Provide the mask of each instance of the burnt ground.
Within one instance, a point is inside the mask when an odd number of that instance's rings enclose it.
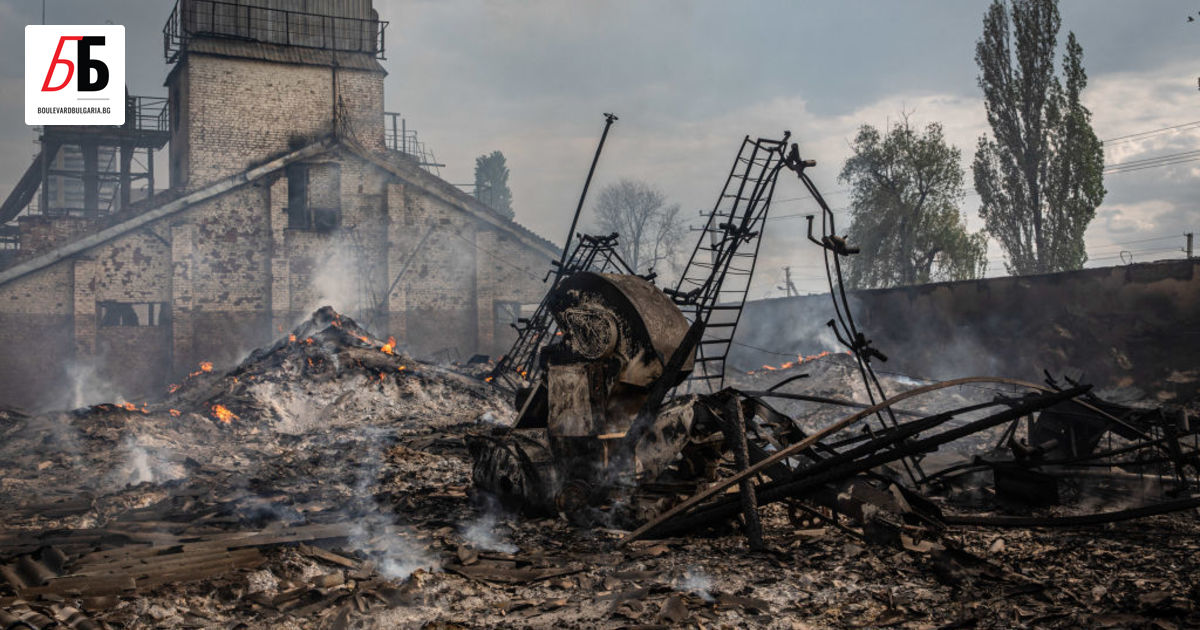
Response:
[[[514,413],[504,396],[476,379],[381,350],[385,343],[341,321],[319,321],[225,373],[199,371],[159,403],[102,406],[39,416],[0,414],[0,562],[0,621],[26,620],[30,627],[175,628],[736,627],[1061,627],[1174,628],[1200,625],[1199,524],[1195,513],[1179,513],[1094,527],[1070,529],[953,528],[937,540],[905,546],[870,544],[856,531],[792,519],[779,505],[763,509],[767,551],[752,552],[733,526],[618,547],[623,531],[575,526],[564,516],[535,519],[506,514],[472,496],[465,436],[511,421]],[[815,375],[795,385],[797,391],[846,388],[842,359],[833,355],[804,366]],[[1065,515],[1086,510],[1069,504],[1040,512]],[[223,423],[217,405],[237,416]]]

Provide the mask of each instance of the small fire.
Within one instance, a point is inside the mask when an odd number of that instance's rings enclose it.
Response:
[[[297,339],[295,334],[289,334],[288,340],[290,344],[296,342],[296,338]]]
[[[312,337],[309,337],[305,339],[304,343],[311,345],[315,342],[314,341]]]
[[[364,343],[369,344],[371,343],[371,342],[369,338],[365,336],[358,336],[356,337]]]
[[[386,376],[384,376],[386,375],[382,372],[378,374],[378,379],[381,383],[382,382],[384,381]]]
[[[394,350],[396,341],[393,336],[389,336],[387,342],[381,347],[381,351],[387,354],[394,354]]]
[[[493,378],[492,376],[485,377],[485,382],[492,382]]]
[[[762,365],[761,370],[766,371],[771,371],[784,370],[799,366],[806,362],[822,358],[834,354],[829,351],[824,351],[808,356],[802,355],[798,355],[796,360],[783,363],[778,367],[767,365]],[[746,373],[752,375],[758,371],[752,370]],[[851,352],[845,351],[843,354],[851,355]]]
[[[179,390],[180,386],[179,384],[171,384],[168,388],[168,393],[174,393]]]
[[[128,411],[138,411],[137,406],[130,402],[126,402],[118,405]]]
[[[189,378],[195,377],[203,373],[211,372],[213,368],[213,363],[208,361],[204,361],[199,363],[199,370],[193,372],[188,375]]]
[[[397,369],[399,371],[404,371],[408,368],[404,365],[400,365]]]
[[[181,416],[181,412],[178,410],[172,408],[168,410],[171,416],[173,417],[177,417]]]
[[[229,424],[234,420],[239,420],[239,417],[223,405],[217,404],[212,407],[213,416],[222,423]]]

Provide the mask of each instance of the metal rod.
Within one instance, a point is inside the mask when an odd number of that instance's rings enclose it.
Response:
[[[752,551],[758,551],[764,548],[762,524],[758,512],[758,503],[753,480],[747,477],[739,483],[739,497],[744,520],[744,531]],[[739,470],[744,470],[749,467],[749,456],[745,428],[745,422],[742,412],[740,399],[736,396],[729,399],[727,425],[734,448],[735,463]]]
[[[606,124],[582,190],[580,199],[569,229],[556,273],[556,281],[562,275],[567,257],[583,207],[589,187],[611,125],[619,118],[615,115],[610,113],[604,113]]]

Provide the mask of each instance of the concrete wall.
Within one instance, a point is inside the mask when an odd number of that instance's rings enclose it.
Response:
[[[1167,400],[1187,400],[1196,396],[1200,382],[1200,260],[1147,263],[1034,276],[1000,278],[851,293],[853,313],[858,324],[890,360],[877,368],[921,377],[942,378],[980,374],[1020,377],[1041,382],[1044,368],[1056,374],[1069,369],[1083,370],[1084,380],[1099,387],[1134,385]],[[791,355],[837,349],[825,323],[835,315],[828,295],[755,301],[748,303],[736,336],[731,361],[745,369],[789,360],[749,346]]]

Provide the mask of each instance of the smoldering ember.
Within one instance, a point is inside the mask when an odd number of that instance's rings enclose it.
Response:
[[[0,210],[0,628],[601,628],[1048,627],[1175,628],[1200,626],[1200,261],[1187,258],[1082,269],[1084,257],[1047,250],[1074,218],[1037,206],[1036,257],[1006,248],[1012,275],[984,277],[986,236],[967,233],[955,204],[922,210],[962,194],[962,169],[941,188],[915,165],[870,163],[887,151],[936,160],[941,128],[863,129],[841,176],[854,189],[853,221],[831,208],[812,177],[829,166],[784,126],[727,138],[732,165],[695,183],[717,199],[689,231],[656,190],[634,180],[587,192],[622,127],[616,115],[594,112],[595,148],[561,246],[514,221],[503,154],[479,157],[473,194],[441,177],[439,162],[400,115],[383,111],[385,22],[368,1],[178,0],[163,29],[167,98],[130,95],[123,127],[39,127],[38,153]],[[1049,205],[1096,210],[1086,163],[1053,162],[1016,193],[985,188],[989,168],[1007,168],[1000,131],[976,155],[976,184],[991,213],[1018,206],[1025,186],[1045,186]],[[753,284],[772,232],[791,228],[790,245],[816,254],[823,291],[799,296],[789,269],[780,297],[764,299]],[[1076,50],[1072,33],[1050,123],[1074,121],[1049,144],[1100,149],[1070,74]],[[993,4],[984,28],[1029,23],[1028,10],[1058,17],[1053,0]],[[640,224],[582,220],[593,206],[610,219],[621,195],[658,199]],[[786,227],[772,221],[777,188],[803,195],[807,217]],[[170,187],[155,188],[155,153],[166,147]],[[991,79],[986,36],[978,46],[985,96]],[[902,240],[937,223],[941,241]],[[1057,198],[1054,177],[1076,177]],[[893,173],[883,193],[869,178]],[[682,241],[678,262],[664,252]]]

